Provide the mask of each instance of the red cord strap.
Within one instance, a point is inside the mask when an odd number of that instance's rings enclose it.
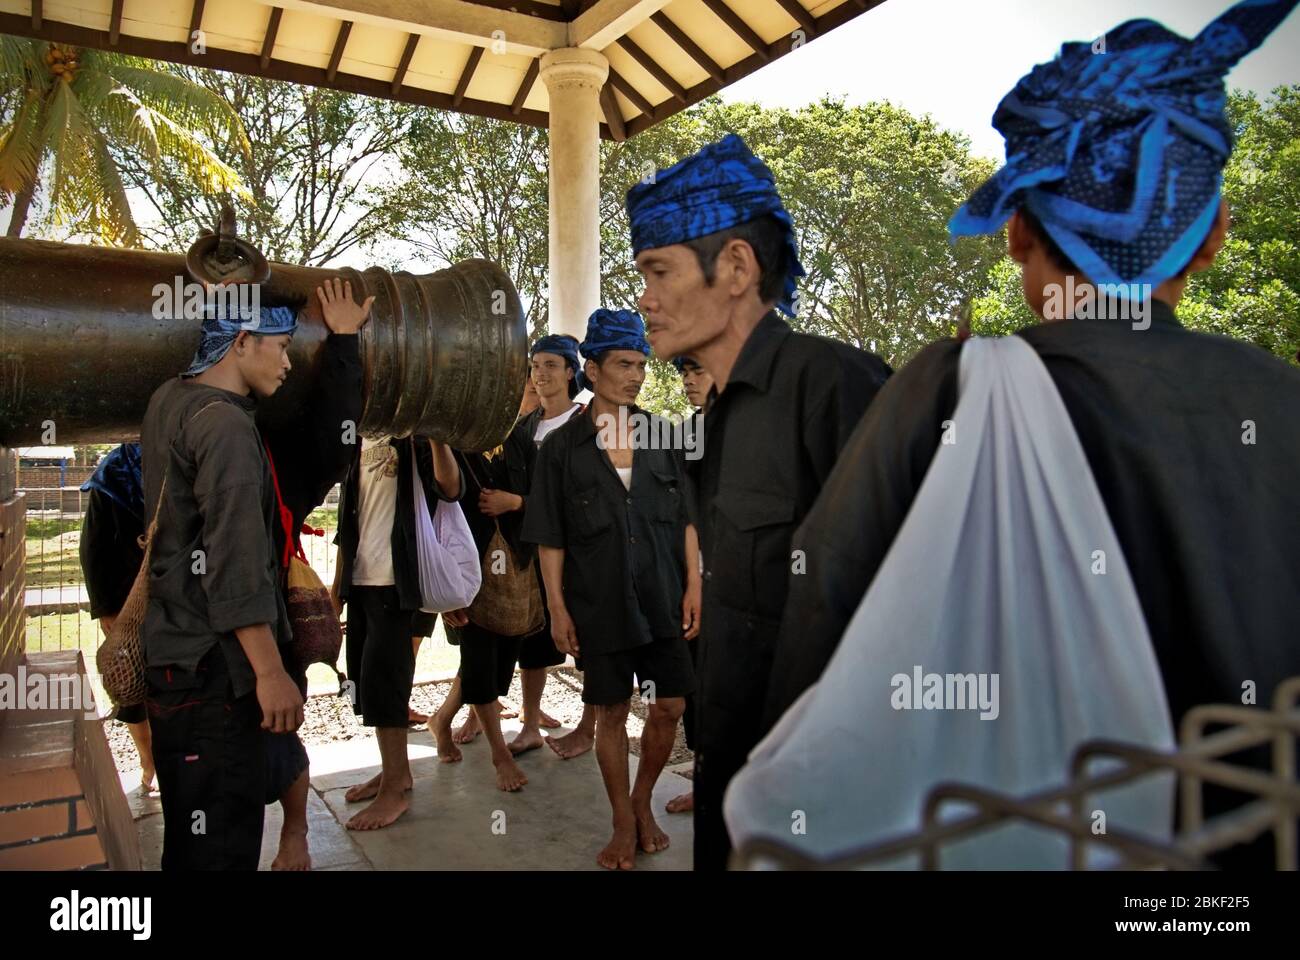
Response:
[[[296,556],[304,562],[308,561],[298,538],[293,532],[294,525],[292,511],[284,504],[279,487],[277,474],[269,446],[264,443],[268,459],[282,527],[286,540],[282,556],[281,567],[288,568],[291,556]],[[317,535],[324,535],[324,530],[317,531],[303,524],[305,530]]]

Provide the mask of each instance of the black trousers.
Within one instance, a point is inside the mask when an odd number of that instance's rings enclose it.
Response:
[[[254,692],[235,698],[221,645],[215,646],[192,673],[175,667],[151,667],[147,673],[149,688],[147,705],[164,818],[164,842],[161,867],[164,871],[257,870],[261,851],[267,783],[267,763],[260,708]]]

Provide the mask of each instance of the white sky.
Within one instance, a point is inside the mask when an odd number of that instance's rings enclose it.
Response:
[[[890,0],[725,89],[723,99],[756,101],[768,107],[799,107],[827,95],[846,96],[851,104],[886,99],[918,115],[929,113],[941,126],[968,134],[976,152],[1001,161],[1003,140],[989,122],[999,101],[1034,64],[1051,59],[1065,40],[1089,40],[1129,19],[1143,17],[1156,20],[1184,36],[1193,36],[1231,4],[1226,0]],[[1298,10],[1227,76],[1228,86],[1265,94],[1278,85],[1300,83],[1300,14]]]

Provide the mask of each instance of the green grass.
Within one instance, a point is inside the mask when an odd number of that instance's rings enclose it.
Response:
[[[51,587],[64,585],[75,586],[84,582],[79,555],[81,519],[77,518],[28,518],[25,545],[25,565],[26,585],[28,589]]]

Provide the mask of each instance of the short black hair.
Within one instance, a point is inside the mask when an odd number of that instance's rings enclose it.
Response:
[[[794,270],[795,259],[787,243],[787,228],[769,214],[749,222],[684,242],[696,255],[707,284],[711,286],[715,280],[717,258],[724,246],[733,239],[743,240],[752,248],[760,269],[759,297],[763,303],[775,303],[781,299],[788,279]]]
[[[1043,246],[1050,261],[1065,274],[1078,274],[1083,273],[1049,234],[1039,219],[1026,207],[1022,206],[1018,209],[1022,219],[1031,232]]]
[[[1044,247],[1050,261],[1065,274],[1086,275],[1061,248],[1051,236],[1038,218],[1023,205],[1018,211],[1026,225]],[[1174,276],[1180,278],[1188,274],[1194,254]],[[1196,248],[1199,252],[1200,245]]]

